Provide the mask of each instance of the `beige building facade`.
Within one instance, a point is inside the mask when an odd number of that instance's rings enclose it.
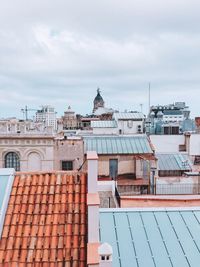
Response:
[[[83,146],[83,141],[81,137],[66,137],[68,138],[56,139],[55,138],[54,148],[55,154],[54,152],[55,164],[55,169],[58,170],[77,170],[82,166],[83,162],[84,149]]]
[[[10,168],[14,168],[18,171],[50,171],[54,169],[54,136],[32,136],[28,135],[22,136],[13,135],[11,136],[0,136],[0,169],[5,167]]]

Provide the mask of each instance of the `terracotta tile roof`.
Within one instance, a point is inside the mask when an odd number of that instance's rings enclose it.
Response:
[[[86,208],[86,175],[82,174],[70,174],[66,172],[57,172],[59,173],[17,174],[14,181],[6,215],[1,239],[0,240],[0,266],[50,266],[81,267],[86,266],[86,245],[87,241]]]

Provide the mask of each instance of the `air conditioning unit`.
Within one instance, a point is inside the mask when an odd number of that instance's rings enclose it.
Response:
[[[142,131],[141,125],[138,125],[137,128],[138,133],[141,133]]]

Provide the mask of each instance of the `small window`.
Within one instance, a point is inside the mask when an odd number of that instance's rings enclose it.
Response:
[[[62,170],[73,170],[73,162],[71,161],[62,161]]]

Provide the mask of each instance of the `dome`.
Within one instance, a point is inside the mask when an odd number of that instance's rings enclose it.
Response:
[[[163,112],[162,111],[158,111],[157,116],[158,117],[162,117],[163,116]]]
[[[99,102],[103,101],[103,99],[100,93],[100,89],[98,87],[97,92],[97,94],[94,100],[94,102]]]
[[[94,100],[93,114],[99,107],[105,108],[104,107],[104,101],[100,93],[100,89],[98,87],[97,92],[97,94]]]

